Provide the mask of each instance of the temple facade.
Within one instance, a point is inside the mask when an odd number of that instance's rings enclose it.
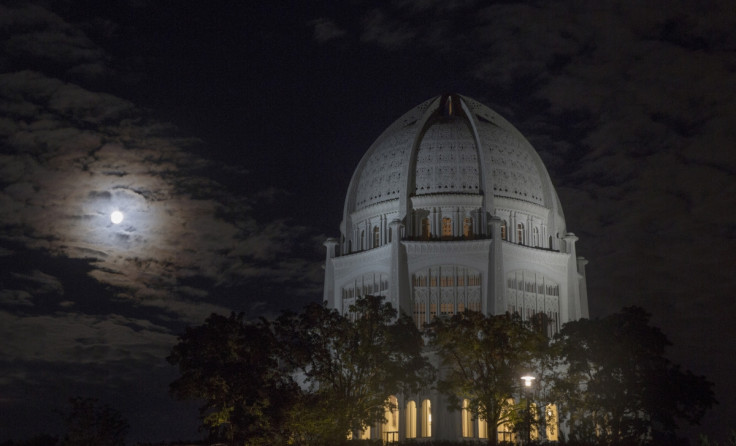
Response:
[[[564,323],[588,316],[585,270],[586,260],[576,255],[576,235],[568,232],[559,198],[539,155],[521,133],[497,113],[473,99],[457,94],[446,94],[425,101],[400,117],[379,136],[358,164],[347,191],[339,238],[326,240],[324,299],[329,307],[345,312],[359,296],[380,295],[402,312],[412,316],[419,329],[440,315],[451,315],[468,309],[489,314],[519,313],[524,320],[542,312],[547,315],[549,335],[556,333]],[[387,415],[388,423],[363,433],[367,436],[391,441],[408,439],[455,440],[487,438],[487,428],[482,420],[472,420],[467,410],[449,411],[442,395],[429,389],[416,395],[391,395],[398,410]]]

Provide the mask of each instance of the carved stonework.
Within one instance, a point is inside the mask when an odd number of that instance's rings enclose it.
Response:
[[[479,137],[486,155],[487,168],[491,173],[493,181],[494,195],[513,198],[534,203],[540,205],[544,205],[543,191],[540,173],[529,151],[524,145],[524,141],[517,136],[499,127],[486,123],[481,123],[478,129]]]
[[[479,190],[479,167],[474,138],[467,124],[458,117],[449,121],[436,123],[427,130],[421,142],[416,156],[415,183],[414,194],[419,195],[445,193],[472,193],[477,194]]]
[[[398,198],[401,191],[402,180],[401,175],[404,163],[407,156],[407,151],[411,149],[411,145],[416,129],[412,124],[388,135],[375,149],[363,167],[356,192],[355,204],[356,210],[384,201]]]

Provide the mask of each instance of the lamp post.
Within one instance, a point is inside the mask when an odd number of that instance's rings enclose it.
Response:
[[[531,390],[532,382],[536,377],[530,375],[526,375],[521,377],[524,382],[524,387],[526,395],[526,415],[525,413],[526,421],[526,444],[529,444],[531,441],[531,424],[530,401],[530,397],[529,395]]]

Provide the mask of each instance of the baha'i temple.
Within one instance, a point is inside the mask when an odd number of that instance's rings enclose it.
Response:
[[[496,112],[470,98],[453,93],[429,99],[401,116],[380,135],[358,164],[347,191],[339,239],[327,239],[324,298],[329,307],[345,312],[358,296],[382,295],[402,312],[412,316],[419,329],[437,316],[472,310],[488,314],[519,313],[524,320],[543,312],[550,322],[548,329],[552,335],[567,321],[588,317],[585,269],[586,260],[576,255],[576,236],[567,230],[559,198],[539,155],[521,133]],[[467,411],[449,411],[443,396],[434,389],[414,395],[391,395],[399,410],[387,416],[388,422],[363,433],[367,437],[392,441],[408,439],[455,440],[486,438],[488,430],[483,420],[469,420]],[[548,440],[556,440],[555,429],[548,429]]]

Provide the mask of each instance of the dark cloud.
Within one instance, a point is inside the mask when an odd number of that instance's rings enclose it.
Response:
[[[0,286],[0,328],[14,342],[0,346],[3,404],[31,420],[30,400],[42,407],[40,394],[58,379],[67,394],[83,390],[83,380],[114,403],[116,391],[136,380],[148,386],[155,405],[132,391],[124,404],[129,414],[166,406],[154,418],[177,411],[164,392],[173,372],[161,361],[178,331],[214,311],[246,310],[249,315],[273,314],[282,306],[293,308],[321,296],[320,236],[309,225],[337,228],[345,189],[358,159],[391,120],[428,97],[454,88],[487,104],[512,121],[538,150],[560,195],[569,229],[581,237],[577,252],[591,260],[587,268],[591,311],[600,316],[632,304],[644,306],[674,342],[673,359],[715,381],[722,406],[701,429],[724,436],[736,388],[732,380],[732,320],[736,232],[735,72],[736,12],[730,2],[545,2],[401,1],[380,5],[354,2],[329,10],[238,7],[200,14],[186,5],[162,13],[156,5],[135,4],[117,17],[100,9],[72,13],[26,2],[0,7]],[[226,135],[215,144],[195,138],[164,122],[144,107],[157,107],[215,138]],[[113,226],[108,215],[116,208],[126,213],[124,223]],[[132,424],[157,432],[139,416]]]
[[[288,306],[296,308],[320,295],[319,246],[308,227],[261,219],[259,212],[284,193],[271,188],[236,190],[224,182],[247,184],[248,170],[236,164],[225,165],[202,156],[204,143],[153,117],[148,111],[116,95],[85,86],[85,82],[112,74],[106,52],[89,39],[83,30],[36,3],[12,6],[0,6],[0,33],[9,38],[2,40],[0,87],[0,333],[5,341],[0,345],[2,412],[20,414],[0,422],[0,431],[24,435],[58,426],[46,413],[34,419],[48,423],[35,425],[32,418],[19,422],[32,405],[62,410],[65,399],[76,394],[102,397],[133,417],[134,436],[141,439],[145,409],[130,390],[156,380],[155,406],[148,411],[177,412],[166,392],[174,371],[164,360],[185,325],[201,323],[208,314],[243,310],[253,317]],[[57,384],[54,405],[43,404],[42,391]],[[197,435],[177,425],[167,433],[171,439]],[[109,214],[116,209],[125,214],[122,224],[112,224]],[[86,28],[99,31],[101,19],[93,19]],[[274,297],[283,292],[291,296],[285,304]],[[254,281],[262,284],[257,292],[246,292]],[[195,419],[190,405],[184,405],[191,420]],[[81,367],[85,373],[63,375]]]
[[[338,39],[346,34],[345,30],[341,28],[331,20],[323,17],[314,20],[308,23],[314,27],[314,38],[317,42],[322,43],[332,40]]]
[[[736,12],[728,2],[699,3],[639,2],[503,2],[491,5],[476,4],[472,13],[465,3],[448,8],[434,2],[396,2],[392,5],[363,11],[366,42],[387,42],[382,46],[396,53],[405,49],[417,59],[427,57],[466,69],[479,84],[481,93],[467,92],[506,115],[533,143],[547,164],[561,199],[569,229],[582,237],[577,251],[591,260],[588,267],[591,310],[601,316],[627,305],[641,305],[654,314],[654,319],[674,341],[672,355],[697,373],[705,373],[718,384],[715,391],[732,399],[736,389],[727,371],[736,366],[730,359],[731,344],[712,341],[736,335],[730,321],[736,309],[726,289],[734,284],[735,240],[736,153],[732,149],[736,136],[732,122],[736,119],[735,42]],[[706,430],[718,431],[729,416],[717,412],[706,424]]]

